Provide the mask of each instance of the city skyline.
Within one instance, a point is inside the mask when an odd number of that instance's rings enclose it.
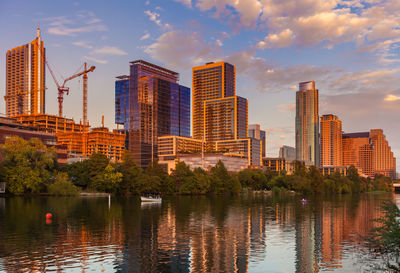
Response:
[[[280,146],[286,144],[294,147],[294,113],[295,89],[290,88],[302,81],[315,80],[320,91],[320,114],[336,114],[343,120],[343,128],[346,133],[368,131],[375,128],[383,128],[395,155],[399,154],[400,143],[396,142],[400,135],[396,120],[399,110],[399,91],[396,85],[399,72],[396,63],[398,56],[393,51],[398,35],[393,17],[375,25],[386,24],[386,31],[370,25],[373,10],[381,9],[382,13],[396,15],[396,2],[375,3],[363,8],[363,3],[340,12],[336,2],[329,3],[319,10],[315,8],[308,11],[292,11],[288,5],[274,11],[274,0],[270,4],[271,10],[261,14],[258,10],[263,7],[260,1],[249,1],[246,8],[238,6],[228,7],[221,1],[216,15],[212,5],[206,1],[182,1],[187,5],[177,2],[145,1],[126,5],[126,11],[100,2],[99,4],[74,2],[51,5],[41,2],[33,4],[26,1],[16,3],[4,2],[0,4],[1,31],[7,39],[2,39],[0,48],[3,53],[0,57],[0,81],[3,85],[0,89],[4,95],[5,81],[5,52],[14,47],[28,43],[34,39],[36,26],[39,21],[48,59],[52,66],[65,77],[70,76],[86,59],[99,68],[89,76],[89,101],[88,112],[91,125],[97,127],[104,113],[108,127],[114,128],[114,105],[104,107],[105,103],[114,100],[114,77],[126,73],[129,61],[142,58],[176,71],[181,74],[180,85],[191,86],[190,68],[209,61],[226,60],[237,67],[237,94],[249,99],[249,123],[258,123],[268,132],[267,156],[276,155]],[[328,29],[325,37],[319,32],[314,36],[310,36],[310,26],[295,30],[288,22],[288,30],[281,31],[264,17],[275,18],[277,14],[285,11],[297,18],[321,19],[325,13],[327,22],[330,14],[334,18],[353,18],[354,22],[341,34]],[[78,122],[81,116],[81,83],[77,80],[70,85],[72,93],[64,99],[64,114]],[[57,114],[57,90],[51,78],[47,77],[46,104],[46,113]],[[113,23],[107,14],[121,14],[121,21]],[[368,33],[362,32],[356,21],[363,19]],[[179,55],[169,47],[167,41],[174,41],[171,45],[179,44]],[[359,41],[354,41],[351,36],[359,30]],[[138,21],[140,26],[129,29],[129,25]],[[5,113],[4,100],[0,103],[1,112]],[[230,23],[224,23],[226,14],[232,19]],[[176,19],[172,15],[182,13],[182,18]],[[289,39],[284,44],[284,36],[291,33]],[[369,53],[375,47],[381,49]],[[220,32],[226,32],[220,36],[215,36]],[[255,30],[263,30],[257,35]],[[254,12],[248,12],[254,6]],[[335,24],[346,24],[339,21]]]

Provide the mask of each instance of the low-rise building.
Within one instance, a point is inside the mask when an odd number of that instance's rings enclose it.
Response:
[[[295,168],[294,162],[292,160],[288,160],[284,158],[278,157],[277,158],[267,157],[268,158],[263,158],[263,164],[262,168],[265,170],[270,170],[275,172],[280,173],[284,170],[287,174],[291,174],[294,172]]]

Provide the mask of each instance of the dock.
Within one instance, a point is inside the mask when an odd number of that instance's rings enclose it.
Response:
[[[400,193],[400,183],[395,183],[393,184],[394,190],[396,193]]]
[[[0,182],[0,194],[4,194],[6,189],[6,183],[4,182]]]

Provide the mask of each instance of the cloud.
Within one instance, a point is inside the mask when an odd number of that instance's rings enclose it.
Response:
[[[92,51],[91,54],[108,55],[113,55],[118,56],[127,55],[128,53],[116,47],[112,46],[105,46],[103,47]]]
[[[179,2],[190,8],[192,7],[192,5],[191,0],[176,0],[174,1]]]
[[[94,47],[90,45],[89,42],[83,41],[75,41],[77,42],[72,42],[72,44],[76,46],[85,48],[90,49],[91,49]]]
[[[161,35],[156,41],[156,42],[146,47],[144,51],[154,59],[162,62],[173,68],[188,69],[194,66],[209,60],[213,60],[218,57],[212,53],[213,49],[211,44],[207,44],[200,36],[197,32],[170,31]]]
[[[91,32],[99,32],[108,30],[108,28],[104,25],[100,19],[96,17],[94,13],[89,11],[80,11],[69,17],[65,16],[53,17],[45,18],[44,21],[48,23],[49,28],[47,30],[49,34],[67,36],[76,36],[79,34]]]
[[[395,95],[391,94],[388,94],[384,99],[384,101],[389,102],[391,102],[400,100],[400,96]]]
[[[265,37],[264,41],[260,41],[257,45],[257,48],[263,49],[265,48],[282,47],[286,47],[290,45],[294,39],[295,37],[294,33],[289,29],[286,29],[281,32],[277,34],[269,34],[269,35]]]
[[[141,40],[145,40],[149,38],[150,38],[150,34],[149,33],[145,33],[140,39]]]
[[[162,22],[160,18],[160,14],[156,12],[152,12],[152,11],[147,10],[143,12],[147,15],[149,15],[148,16],[150,20],[151,21],[155,23],[159,26],[166,30],[171,29],[171,26],[169,24],[165,23],[166,24],[162,23]]]
[[[284,112],[293,112],[296,108],[296,104],[280,104],[278,105],[279,111]]]
[[[108,62],[108,61],[100,59],[99,59],[92,57],[88,56],[84,56],[83,59],[91,60],[92,61],[102,64],[107,64]]]
[[[242,27],[258,28],[258,32],[266,29],[268,33],[264,37],[257,45],[259,49],[295,46],[310,46],[321,44],[328,48],[332,48],[338,44],[349,42],[355,42],[357,46],[373,49],[380,48],[392,48],[393,43],[400,38],[400,5],[398,0],[374,1],[313,0],[218,0],[197,0],[196,5],[200,10],[212,12],[214,16],[232,25],[234,29]],[[390,62],[391,58],[383,58],[383,59]]]

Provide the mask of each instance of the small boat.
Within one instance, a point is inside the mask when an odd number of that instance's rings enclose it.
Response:
[[[146,196],[141,196],[141,202],[147,202],[160,203],[162,202],[162,198],[160,197],[155,197],[151,196],[145,197]]]

